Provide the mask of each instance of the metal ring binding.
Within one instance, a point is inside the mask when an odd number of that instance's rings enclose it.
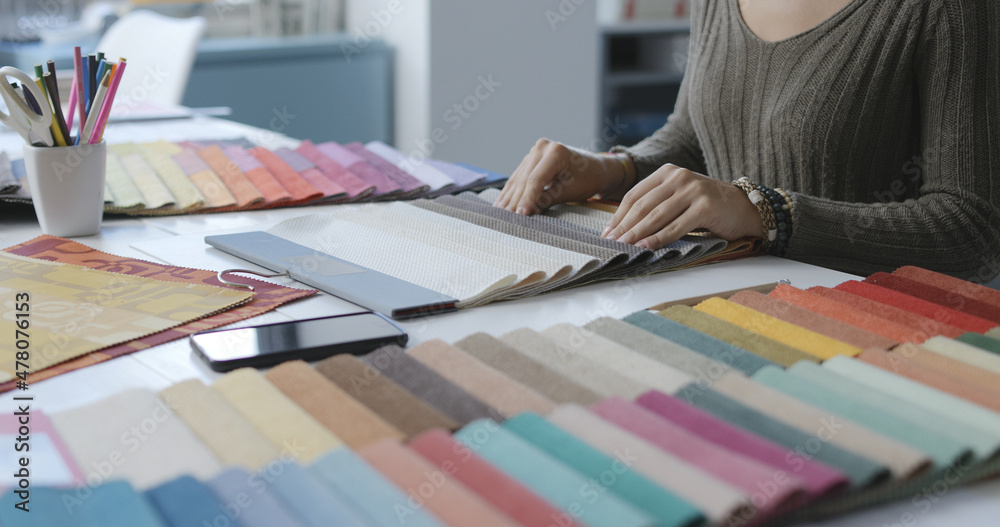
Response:
[[[269,278],[283,276],[290,277],[289,271],[285,271],[280,273],[270,274],[266,274],[244,269],[228,269],[217,272],[217,279],[223,284],[227,286],[248,290],[252,292],[256,289],[251,285],[234,282],[225,279],[224,275],[232,273],[238,273],[249,274],[265,278]]]

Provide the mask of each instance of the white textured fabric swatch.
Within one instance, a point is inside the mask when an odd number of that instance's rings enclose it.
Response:
[[[127,480],[134,486],[143,490],[183,475],[190,475],[202,480],[214,477],[222,468],[219,462],[177,415],[151,391],[140,389],[131,389],[83,407],[51,415],[51,421],[82,470],[87,475],[89,484],[117,479]]]
[[[143,196],[124,168],[116,155],[108,153],[106,161],[106,173],[105,186],[108,193],[104,201],[110,196],[113,207],[117,209],[132,209],[144,206]]]
[[[967,343],[941,336],[935,336],[920,344],[921,347],[947,357],[1000,375],[1000,356]]]
[[[615,371],[624,376],[634,379],[636,383],[670,394],[695,381],[693,377],[670,366],[651,359],[588,330],[569,324],[557,324],[545,330],[541,333],[557,343],[564,354],[578,353]]]
[[[123,155],[119,152],[119,158],[123,167],[143,196],[146,209],[155,209],[175,205],[175,198],[163,182],[140,154],[134,153]]]
[[[354,223],[335,219],[326,215],[309,215],[285,221],[270,229],[269,233],[321,252],[412,283],[459,300],[459,307],[472,307],[508,291],[516,281],[515,275],[462,256]]]

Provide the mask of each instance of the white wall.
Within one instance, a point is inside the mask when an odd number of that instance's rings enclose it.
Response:
[[[396,147],[407,153],[430,153],[431,157],[474,164],[509,174],[538,137],[546,137],[584,147],[595,138],[598,109],[599,41],[594,0],[404,0],[391,6],[389,0],[352,0],[348,2],[347,31],[359,34],[376,27],[372,22],[379,23],[379,35],[396,49],[395,85]],[[382,28],[378,12],[397,5],[396,13]]]

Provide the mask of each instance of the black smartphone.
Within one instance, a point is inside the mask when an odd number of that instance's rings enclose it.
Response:
[[[363,354],[388,344],[405,346],[408,336],[402,329],[388,319],[376,313],[363,313],[278,323],[234,329],[211,330],[197,333],[190,336],[192,347],[209,365],[213,371],[223,372],[242,367],[268,367],[290,360],[298,359],[311,361],[342,353]]]

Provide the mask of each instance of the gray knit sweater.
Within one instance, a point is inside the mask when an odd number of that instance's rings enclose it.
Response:
[[[669,162],[727,182],[743,176],[767,186],[790,190],[795,206],[794,231],[787,254],[791,258],[859,275],[911,264],[982,282],[1000,272],[1000,0],[855,0],[827,21],[802,34],[774,43],[763,42],[744,24],[736,0],[694,0],[690,58],[674,113],[664,127],[628,151],[634,158],[641,178]]]

